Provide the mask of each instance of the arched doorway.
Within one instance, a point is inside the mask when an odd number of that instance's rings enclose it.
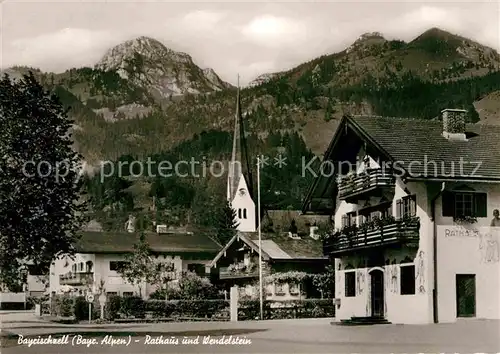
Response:
[[[371,315],[374,317],[384,317],[384,272],[380,269],[374,269],[370,271],[371,295]]]

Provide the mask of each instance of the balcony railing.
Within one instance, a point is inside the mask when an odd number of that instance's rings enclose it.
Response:
[[[419,231],[420,225],[417,217],[410,219],[393,221],[384,225],[381,225],[373,229],[354,226],[343,231],[339,232],[323,241],[323,249],[325,255],[343,254],[358,251],[362,249],[392,245],[413,244],[418,245],[419,239]]]
[[[353,197],[362,195],[373,190],[383,187],[384,188],[390,188],[395,187],[395,178],[391,170],[371,169],[357,175],[355,174],[344,177],[339,181],[339,198],[343,200]]]
[[[242,264],[237,264],[227,267],[221,267],[219,273],[219,279],[231,279],[248,278],[259,277],[259,272],[258,263],[250,266],[246,266]],[[263,275],[267,275],[268,271],[265,266],[263,269]]]
[[[64,274],[59,276],[60,285],[66,285],[77,286],[81,285],[92,284],[93,280],[93,273],[91,272],[79,272],[75,273],[70,273]]]

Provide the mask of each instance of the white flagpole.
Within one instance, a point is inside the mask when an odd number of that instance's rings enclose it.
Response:
[[[258,227],[259,249],[259,279],[260,289],[259,293],[260,297],[260,316],[261,320],[264,320],[263,311],[263,288],[262,265],[262,251],[261,228],[261,215],[260,208],[261,210],[260,201],[260,156],[257,159],[257,179],[258,201]]]

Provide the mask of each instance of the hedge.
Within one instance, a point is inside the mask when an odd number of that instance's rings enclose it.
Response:
[[[301,300],[289,300],[285,301],[269,300],[264,301],[263,306],[263,311],[264,319],[284,319],[307,318],[316,318],[335,317],[335,308],[332,299],[305,299]],[[239,302],[238,315],[238,320],[249,320],[260,319],[260,304],[259,300],[247,300]]]
[[[71,297],[67,295],[54,295],[50,304],[50,312],[52,316],[61,317],[73,317],[79,321],[84,321],[89,319],[89,304],[86,300],[84,296]],[[94,300],[92,304],[92,319],[100,318],[100,305],[98,301]]]
[[[136,296],[124,297],[113,295],[108,298],[104,309],[105,319],[111,321],[125,321],[129,320],[142,321],[146,319],[157,320],[165,320],[169,319],[178,320],[193,320],[197,319],[206,320],[230,320],[230,300],[145,300]],[[268,300],[264,301],[264,319],[285,319],[335,317],[335,308],[332,299],[304,299],[283,301]],[[54,296],[52,303],[52,315],[60,317],[73,317],[77,320],[82,321],[88,320],[88,304],[83,297]],[[260,300],[240,300],[238,306],[238,320],[260,320]],[[92,319],[100,319],[100,305],[94,301]]]

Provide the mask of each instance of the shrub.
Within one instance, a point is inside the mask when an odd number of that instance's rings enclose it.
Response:
[[[105,318],[108,320],[113,320],[118,317],[121,307],[121,297],[116,295],[112,295],[107,298],[107,301],[105,305]]]
[[[146,301],[145,306],[145,312],[153,312],[153,317],[159,318],[160,317],[166,318],[170,317],[175,310],[177,304],[170,301],[160,300],[153,300],[155,299]]]
[[[73,315],[73,309],[74,303],[72,298],[68,295],[57,295],[52,298],[51,309],[51,311],[52,315],[62,317],[69,317]]]
[[[136,296],[125,296],[127,297],[122,297],[121,302],[120,312],[129,318],[131,316],[137,318],[145,318],[145,304],[144,300],[140,297]]]
[[[89,317],[89,304],[86,300],[84,296],[79,296],[74,299],[74,306],[73,313],[76,320],[81,321],[88,321]],[[97,300],[92,303],[92,320],[99,319],[100,317],[100,305]]]
[[[335,317],[335,309],[331,299],[305,299],[303,300],[290,300],[284,301],[268,300],[264,301],[264,319],[282,319],[305,318]],[[238,318],[241,320],[249,320],[260,319],[260,302],[256,300],[239,301]]]
[[[243,320],[255,320],[260,319],[260,300],[242,300],[244,301],[239,301],[238,306],[238,319]],[[270,303],[268,301],[264,301],[263,306],[264,318],[268,317],[267,313],[268,313],[270,309],[269,307]]]
[[[190,272],[185,272],[178,282],[178,290],[179,298],[185,300],[200,300],[213,299],[218,297],[218,293],[217,289],[213,286],[207,278],[200,277],[194,273]]]
[[[224,318],[228,317],[229,309],[229,301],[223,300],[171,300],[167,301],[163,300],[149,300],[145,302],[145,310],[149,312],[153,312],[153,317],[180,317],[203,318]]]

